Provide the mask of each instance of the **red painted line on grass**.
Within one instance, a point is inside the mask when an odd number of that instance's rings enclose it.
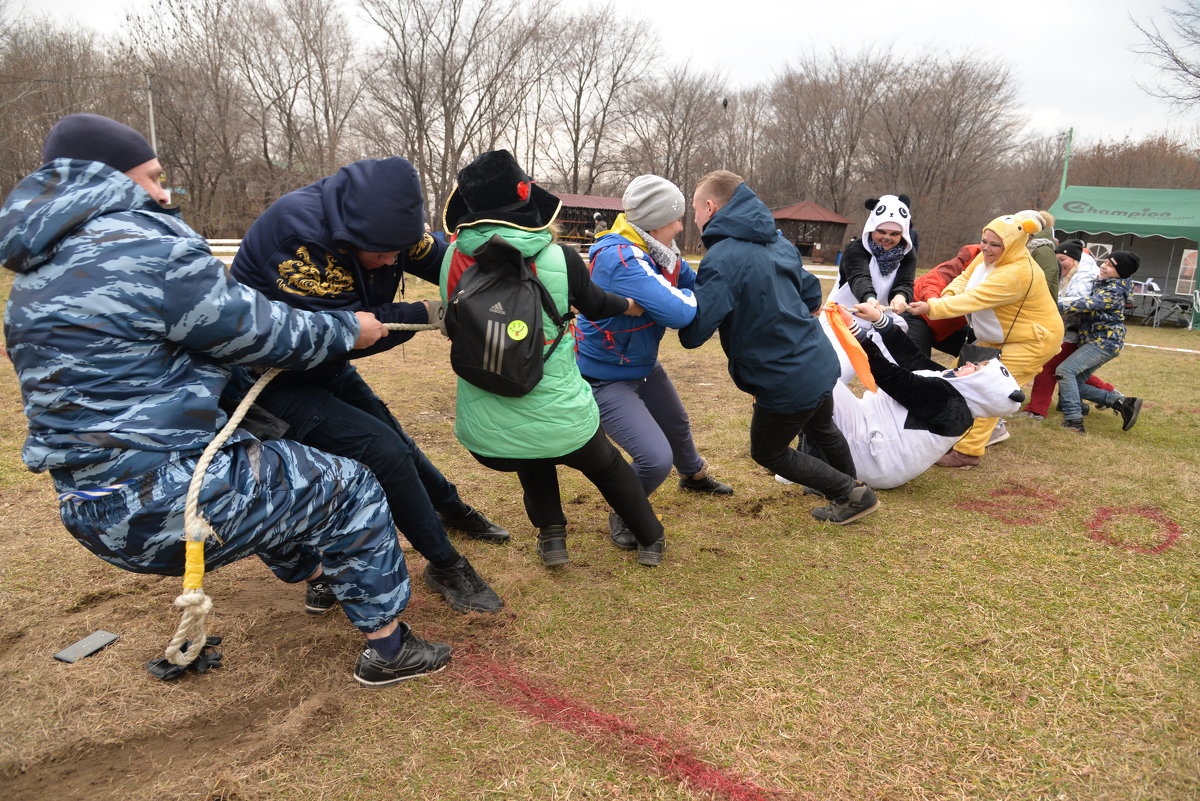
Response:
[[[1175,545],[1182,534],[1182,527],[1159,510],[1151,507],[1125,507],[1119,508],[1103,507],[1096,510],[1088,524],[1088,536],[1094,540],[1133,552],[1151,555],[1159,554]],[[1105,527],[1110,519],[1119,514],[1130,514],[1139,516],[1160,523],[1162,538],[1155,546],[1148,547],[1121,542],[1106,532]]]
[[[471,653],[466,649],[460,649],[453,663],[465,681],[494,700],[528,714],[542,722],[602,744],[634,762],[650,762],[666,777],[683,783],[693,790],[704,792],[729,801],[768,801],[792,795],[785,791],[764,789],[749,781],[723,771],[704,762],[689,749],[659,735],[646,733],[634,724],[617,716],[601,712],[535,684],[516,670]]]
[[[992,490],[988,494],[993,500],[967,501],[955,504],[955,508],[982,513],[1009,524],[1026,525],[1037,523],[1048,511],[1061,507],[1062,503],[1056,496],[1018,485]]]

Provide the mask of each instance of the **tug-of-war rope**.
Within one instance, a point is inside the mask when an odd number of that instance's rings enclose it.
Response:
[[[181,623],[165,650],[165,659],[172,665],[186,667],[196,660],[206,645],[205,620],[213,605],[210,597],[205,594],[202,584],[205,571],[204,546],[209,536],[220,543],[220,538],[199,509],[199,497],[207,469],[216,454],[238,426],[262,390],[282,370],[273,367],[263,374],[252,387],[230,416],[226,424],[204,450],[193,472],[186,498],[184,525],[185,555],[185,569],[183,579],[183,592],[173,601],[182,611]],[[438,326],[431,324],[383,324],[389,331],[412,331],[437,330]]]

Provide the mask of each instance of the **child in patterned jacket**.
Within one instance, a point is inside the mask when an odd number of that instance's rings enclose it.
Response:
[[[1058,365],[1055,372],[1064,419],[1062,426],[1078,433],[1084,433],[1081,400],[1093,401],[1098,407],[1112,409],[1122,417],[1122,430],[1129,431],[1136,422],[1142,405],[1141,398],[1125,396],[1115,390],[1106,391],[1085,383],[1090,375],[1102,365],[1118,356],[1123,347],[1125,335],[1124,310],[1132,292],[1131,276],[1137,271],[1141,261],[1136,254],[1128,251],[1113,251],[1100,268],[1099,276],[1090,295],[1072,300],[1060,301],[1059,308],[1064,314],[1079,313],[1079,348]]]

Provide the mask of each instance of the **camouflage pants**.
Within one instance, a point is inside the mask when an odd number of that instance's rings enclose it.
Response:
[[[410,584],[402,552],[382,489],[370,472],[352,460],[330,455],[287,440],[260,442],[252,439],[223,448],[209,467],[198,505],[223,542],[208,541],[205,548],[206,569],[211,570],[252,555],[258,556],[283,582],[301,582],[322,565],[326,579],[353,624],[364,633],[377,630],[399,615],[410,598]],[[65,526],[86,548],[109,563],[134,572],[182,576],[184,565],[183,526],[186,491],[198,456],[190,456],[168,464],[113,493],[92,500],[62,502],[60,513]]]

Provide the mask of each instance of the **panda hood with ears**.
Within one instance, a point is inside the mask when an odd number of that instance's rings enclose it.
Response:
[[[864,244],[869,241],[870,234],[881,224],[891,222],[900,226],[905,247],[904,254],[909,253],[913,248],[910,231],[911,219],[911,213],[909,208],[910,198],[906,195],[884,195],[877,199],[870,199],[863,205],[872,212],[863,227],[862,240]]]

